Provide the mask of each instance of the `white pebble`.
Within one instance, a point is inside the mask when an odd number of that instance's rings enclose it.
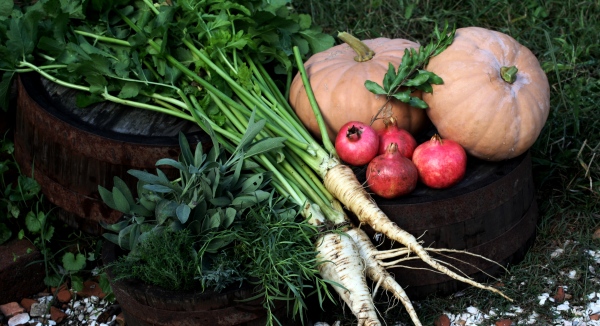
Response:
[[[544,305],[548,298],[549,298],[549,294],[548,293],[544,293],[539,296],[538,297],[539,301],[539,305]]]
[[[28,313],[21,313],[15,315],[8,320],[8,326],[14,326],[24,324],[30,321],[30,317]]]
[[[573,271],[570,271],[568,277],[571,279],[575,279],[576,277],[577,272],[575,270],[571,270]]]
[[[478,309],[475,307],[471,306],[467,308],[467,312],[473,315],[478,314],[480,313]]]
[[[564,253],[564,249],[560,248],[556,249],[551,255],[551,258],[556,258],[560,256]]]
[[[565,301],[565,302],[557,306],[556,309],[559,311],[568,311],[570,309],[570,305],[568,301]]]

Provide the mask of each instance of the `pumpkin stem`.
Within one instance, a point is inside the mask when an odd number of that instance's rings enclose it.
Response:
[[[516,73],[517,75],[518,69],[514,66],[508,67],[504,66],[500,68],[500,73],[503,80],[511,84],[515,82],[517,78]]]
[[[338,32],[338,38],[351,47],[358,55],[353,59],[358,62],[363,62],[371,60],[376,53],[372,50],[364,43],[357,38],[350,34],[345,32]]]

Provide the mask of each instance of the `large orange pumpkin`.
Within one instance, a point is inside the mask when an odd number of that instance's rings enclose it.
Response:
[[[477,27],[458,28],[453,43],[443,52],[430,60],[427,69],[441,77],[445,83],[441,85],[433,85],[433,93],[425,93],[422,98],[428,105],[427,113],[441,136],[459,142],[471,155],[487,160],[496,161],[513,158],[525,152],[533,145],[540,133],[548,117],[550,92],[547,77],[533,53],[510,36],[499,32]]]
[[[314,55],[305,62],[305,67],[314,93],[325,121],[330,139],[334,139],[340,128],[349,121],[359,121],[369,124],[374,117],[386,102],[386,97],[369,92],[364,85],[366,79],[381,84],[391,62],[397,69],[405,50],[409,48],[418,48],[419,44],[403,39],[378,38],[369,40],[364,40],[361,45],[360,40],[343,33],[340,38],[347,42]],[[300,76],[296,75],[291,85],[289,99],[291,105],[303,123],[315,136],[320,137],[320,132]],[[411,107],[395,99],[390,101],[391,109],[391,116],[395,117],[399,127],[405,129],[414,134],[423,128],[427,124],[428,120],[424,110]],[[384,128],[384,124],[380,118],[372,126],[377,130]],[[375,54],[369,53],[369,48]],[[385,117],[380,114],[379,118]],[[420,93],[415,96],[420,97]]]

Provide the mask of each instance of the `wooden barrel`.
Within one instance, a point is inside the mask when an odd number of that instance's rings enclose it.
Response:
[[[414,192],[407,196],[390,200],[374,197],[380,208],[399,226],[417,237],[425,247],[463,250],[486,257],[505,266],[516,263],[522,259],[535,238],[538,213],[535,195],[530,154],[528,152],[518,157],[502,162],[488,162],[469,157],[466,176],[459,184],[449,189],[439,190],[430,189],[420,184]],[[443,295],[453,293],[467,286],[442,274],[423,270],[428,267],[419,261],[415,260],[404,263],[400,266],[389,269],[411,298],[418,299],[431,294]],[[432,253],[435,258],[449,263],[477,280],[485,280],[486,276],[481,271],[497,276],[503,272],[502,268],[491,262],[465,254],[449,253],[445,256]],[[374,238],[373,242],[379,246],[375,232],[365,225],[366,232]],[[386,239],[380,248],[399,247]],[[356,171],[360,181],[365,179],[365,170]]]
[[[178,132],[183,131],[191,144],[210,145],[209,137],[193,123],[171,116],[147,110],[117,105],[109,102],[100,103],[87,108],[79,108],[76,104],[76,92],[47,81],[34,73],[19,75],[15,136],[15,154],[17,161],[26,174],[32,173],[41,186],[43,194],[53,203],[59,207],[59,216],[70,225],[91,234],[98,234],[103,231],[97,222],[115,223],[121,216],[119,212],[111,210],[102,202],[98,190],[98,184],[112,189],[114,175],[120,177],[134,190],[137,180],[126,172],[130,169],[154,171],[156,160],[163,158],[177,158],[179,153]]]
[[[11,140],[13,139],[13,135],[15,122],[16,106],[16,83],[13,83],[9,88],[9,97],[8,106],[5,110],[0,107],[0,138],[6,137]]]
[[[200,289],[196,291],[172,291],[156,286],[147,284],[134,280],[123,280],[115,281],[113,272],[108,267],[107,271],[113,292],[123,312],[127,326],[235,326],[264,326],[266,322],[266,311],[262,305],[262,299],[241,302],[252,297],[252,286],[246,284],[241,287],[237,284],[233,285],[219,293],[208,290],[202,293]],[[103,244],[102,259],[104,264],[110,264],[118,257],[120,250],[116,245],[108,241]],[[286,306],[282,303],[276,305],[275,314],[280,322],[290,326],[299,324],[286,316]]]

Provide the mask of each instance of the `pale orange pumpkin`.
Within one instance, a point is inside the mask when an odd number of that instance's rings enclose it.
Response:
[[[324,119],[330,139],[334,139],[340,128],[349,121],[358,121],[369,124],[371,120],[386,103],[386,97],[369,92],[364,85],[365,81],[370,80],[381,84],[391,62],[397,68],[400,63],[405,50],[409,48],[418,48],[419,44],[407,40],[382,38],[361,41],[345,33],[341,33],[338,37],[346,42],[314,55],[305,62],[305,67],[314,93]],[[414,134],[422,129],[429,122],[423,109],[414,108],[393,98],[389,103],[391,114],[384,115],[380,114],[377,118],[382,118],[392,116],[396,118],[398,126]],[[291,85],[289,99],[291,105],[302,122],[315,136],[320,137],[320,132],[300,76],[296,75]],[[372,127],[378,130],[385,128],[384,122],[380,119],[373,123]],[[421,97],[420,92],[414,96]]]
[[[462,145],[469,154],[485,160],[498,161],[513,158],[527,151],[537,139],[548,117],[550,92],[548,80],[537,59],[531,51],[506,34],[478,27],[457,28],[453,43],[439,55],[431,59],[426,69],[440,76],[445,82],[441,85],[433,85],[433,93],[425,93],[422,98],[428,105],[427,114],[443,138],[451,139]]]

